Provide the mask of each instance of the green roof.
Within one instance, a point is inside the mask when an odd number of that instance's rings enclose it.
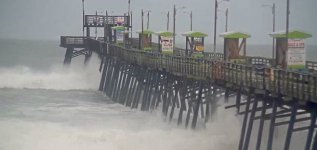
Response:
[[[249,34],[241,32],[233,31],[229,32],[225,32],[220,34],[220,37],[227,38],[250,38],[251,36]]]
[[[111,28],[115,30],[120,30],[121,31],[125,30],[125,27],[123,26],[115,26]]]
[[[308,33],[296,30],[291,30],[293,31],[289,31],[288,38],[294,38],[303,39],[312,37],[312,35]],[[285,31],[281,31],[279,32],[274,32],[268,35],[272,36],[270,37],[279,38],[286,38],[286,33]]]
[[[200,38],[208,36],[207,34],[201,32],[191,31],[189,32],[183,33],[182,35],[187,37],[191,37]]]
[[[160,32],[154,33],[160,36],[171,37],[173,36],[173,33],[168,31],[164,31]]]
[[[143,30],[143,34],[153,34],[155,32],[148,30]],[[137,31],[138,34],[142,34],[142,31]]]

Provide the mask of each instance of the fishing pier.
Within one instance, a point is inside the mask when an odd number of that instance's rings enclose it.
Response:
[[[214,53],[204,51],[204,38],[206,34],[199,32],[189,32],[183,34],[186,39],[186,50],[168,45],[174,42],[170,41],[173,34],[168,32],[162,33],[156,33],[146,30],[138,32],[139,38],[130,38],[131,27],[131,16],[85,15],[84,20],[85,36],[61,36],[60,46],[66,48],[64,64],[70,64],[72,59],[81,55],[85,56],[85,64],[94,52],[100,58],[101,62],[99,69],[102,74],[100,81],[99,89],[114,101],[128,107],[145,111],[150,111],[161,109],[167,120],[189,128],[195,129],[199,122],[207,123],[212,117],[217,108],[217,101],[222,98],[227,102],[234,99],[226,108],[235,108],[238,115],[243,115],[243,119],[239,144],[236,149],[242,150],[255,149],[259,150],[264,145],[269,150],[274,146],[274,136],[275,128],[279,126],[288,127],[285,137],[284,150],[289,149],[292,138],[298,132],[306,132],[307,136],[304,150],[317,149],[316,121],[317,115],[317,62],[306,61],[303,69],[289,68],[278,51],[284,49],[285,34],[281,33],[272,34],[277,43],[277,58],[270,58],[246,56],[246,39],[251,36],[240,32],[227,32],[219,35],[225,39],[224,53]],[[104,32],[104,37],[93,37],[90,33],[90,28],[102,28]],[[308,34],[295,31],[289,33],[289,37],[293,36],[297,38],[309,38]],[[269,124],[268,139],[263,140],[264,124]],[[159,36],[158,43],[152,42],[151,38],[155,35]],[[250,142],[255,142],[256,148],[250,148]],[[250,139],[252,133],[257,135],[255,139]],[[258,122],[258,126],[255,131],[254,122]],[[296,124],[304,125],[299,128]]]

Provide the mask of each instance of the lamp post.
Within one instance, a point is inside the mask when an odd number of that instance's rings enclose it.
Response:
[[[228,8],[224,9],[226,10],[218,9],[219,12],[225,13],[224,14],[226,18],[224,19],[226,20],[225,25],[225,32],[229,31],[228,30],[228,17],[229,9]]]
[[[168,13],[162,12],[160,13],[165,15],[165,13],[167,18],[166,31],[169,31],[169,11],[166,12]]]
[[[82,0],[82,20],[83,18],[82,23],[82,30],[83,38],[85,36],[84,32],[85,18],[85,13],[84,0]]]
[[[95,17],[95,29],[96,41],[98,37],[97,35],[97,31],[98,17],[98,12],[96,10]]]
[[[214,52],[214,56],[215,58],[216,50],[216,35],[217,33],[216,34],[217,30],[217,17],[218,5],[222,2],[227,1],[227,2],[230,0],[222,0],[218,2],[218,0],[215,0],[215,8],[214,23],[214,49],[213,54]]]
[[[141,17],[142,15],[141,22],[142,35],[143,37],[144,25],[144,12],[142,8],[141,13]]]
[[[150,11],[147,11],[147,31],[149,28],[149,22],[150,16],[149,18],[150,14]]]
[[[175,30],[176,26],[176,22],[175,24],[176,20],[176,14],[177,10],[187,8],[183,6],[181,7],[176,8],[176,7],[175,3],[174,5],[173,9],[174,7],[173,12],[173,52],[175,49],[175,36],[176,28]]]
[[[143,13],[147,13],[147,30],[149,30],[149,24],[150,14],[151,10],[145,10],[147,11],[143,11]]]
[[[228,10],[229,11],[227,7],[225,13],[226,18],[225,31],[226,33],[228,30],[228,12],[229,14]]]
[[[192,23],[193,25],[192,20],[193,16],[192,15],[192,11],[188,12],[190,11],[184,11],[185,14],[189,14],[190,22],[190,31],[192,31]]]
[[[288,50],[288,39],[289,35],[288,37],[289,33],[289,22],[290,8],[290,0],[287,0],[287,4],[286,15],[286,33],[287,45],[286,49]]]
[[[132,1],[128,0],[128,15],[130,23],[129,23],[131,27],[131,34],[130,35],[132,39],[132,15],[131,6],[131,2]],[[129,27],[128,29],[130,29]]]
[[[106,42],[110,42],[109,34],[110,36],[111,34],[111,30],[109,30],[109,14],[113,14],[115,12],[113,11],[108,12],[106,9],[105,13],[104,26],[104,41]]]
[[[275,32],[275,15],[276,17],[275,13],[276,11],[275,10],[276,6],[275,8],[275,3],[271,4],[273,5],[263,4],[262,7],[268,7],[272,9],[273,22],[272,20],[273,27],[271,28],[273,28],[273,32]],[[273,40],[272,44],[273,42],[272,47],[272,57],[274,60],[275,56],[275,40],[273,37]]]
[[[130,18],[130,4],[131,4],[130,0],[128,0],[128,15]]]

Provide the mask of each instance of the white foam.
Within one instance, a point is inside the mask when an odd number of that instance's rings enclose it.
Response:
[[[133,115],[127,115],[133,118],[124,120],[122,117],[124,114],[110,118],[107,123],[92,119],[89,124],[77,124],[73,126],[67,124],[41,121],[11,120],[0,120],[0,148],[4,149],[17,150],[23,149],[26,150],[74,150],[72,149],[81,150],[150,150],[190,150],[194,149],[201,150],[225,150],[236,149],[239,130],[239,125],[237,126],[237,119],[231,114],[227,114],[228,118],[224,120],[215,119],[215,121],[209,124],[207,129],[195,131],[182,128],[178,128],[172,125],[162,121],[160,117],[156,117],[140,112],[138,112]],[[135,116],[141,116],[136,119]]]
[[[42,89],[52,89],[59,90],[82,89],[97,89],[99,84],[100,77],[100,73],[98,71],[99,67],[99,63],[97,58],[93,58],[94,62],[89,63],[89,65],[85,66],[83,64],[80,66],[76,65],[72,65],[69,67],[64,67],[61,63],[53,66],[47,71],[41,71],[33,70],[26,66],[18,66],[10,68],[0,68],[0,88],[19,88]]]

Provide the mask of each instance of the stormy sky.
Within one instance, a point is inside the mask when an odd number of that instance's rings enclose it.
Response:
[[[0,38],[58,40],[60,35],[81,35],[82,15],[82,9],[81,0],[1,0],[0,5]],[[220,10],[218,14],[218,28],[217,32],[220,33],[225,30],[225,16],[223,10],[228,7],[229,9],[229,30],[248,32],[252,36],[247,43],[256,44],[271,44],[271,39],[268,35],[272,30],[272,14],[270,8],[261,7],[262,4],[269,4],[276,3],[276,30],[285,30],[286,17],[286,0],[231,0],[228,2],[222,2],[219,6]],[[189,15],[182,12],[185,11],[193,11],[193,30],[206,32],[209,36],[206,41],[209,45],[213,40],[214,0],[131,0],[131,8],[133,12],[133,21],[134,31],[140,29],[141,9],[147,10],[151,10],[150,29],[154,31],[161,31],[166,29],[166,17],[165,13],[168,11],[172,12],[173,4],[179,7],[185,6],[186,10],[179,10],[177,13],[176,33],[178,33],[177,42],[183,42],[180,33],[184,32],[189,30]],[[313,37],[307,40],[307,43],[317,45],[317,21],[316,16],[317,12],[316,8],[317,4],[317,0],[291,0],[290,29],[297,29],[311,33]],[[128,11],[128,0],[85,0],[86,14],[93,14],[96,10],[102,14],[107,10],[114,15],[120,15]],[[222,42],[218,36],[218,43]],[[172,20],[170,26],[172,30]]]

